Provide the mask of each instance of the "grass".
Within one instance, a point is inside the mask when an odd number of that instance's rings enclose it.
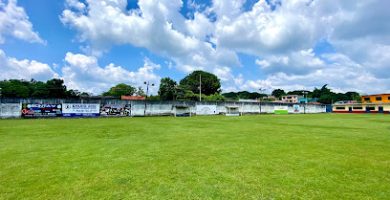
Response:
[[[390,115],[348,115],[321,114],[317,115],[272,115],[233,117],[216,116],[208,117],[178,118],[165,117],[149,118],[73,119],[17,120],[0,120],[0,199],[388,199],[390,195]]]

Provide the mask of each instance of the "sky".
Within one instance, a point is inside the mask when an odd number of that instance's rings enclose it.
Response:
[[[278,87],[287,91],[319,88],[326,84],[336,92],[356,91],[363,94],[390,93],[390,11],[390,1],[372,0],[185,0],[0,0],[0,79],[33,79],[43,81],[53,78],[62,78],[68,88],[98,94],[119,83],[124,83],[144,87],[144,80],[157,85],[150,90],[156,94],[161,77],[170,77],[178,81],[194,70],[203,70],[216,74],[221,80],[223,92],[238,91],[257,91],[262,87],[268,94]]]

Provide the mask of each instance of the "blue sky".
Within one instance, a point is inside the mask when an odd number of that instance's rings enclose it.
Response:
[[[184,1],[178,0],[60,0],[56,1],[50,0],[33,1],[29,0],[0,0],[0,39],[0,79],[9,79],[16,78],[44,80],[55,77],[64,79],[68,87],[97,94],[120,82],[141,86],[145,80],[159,84],[160,78],[168,76],[178,81],[193,70],[202,69],[220,76],[224,92],[244,90],[254,91],[264,87],[269,92],[279,87],[286,90],[311,89],[327,84],[336,91],[344,92],[353,90],[363,93],[377,93],[390,92],[390,26],[388,22],[390,15],[385,8],[390,7],[390,3],[377,0],[362,2],[349,1],[301,0],[290,1],[276,0],[237,0],[233,1],[213,0]],[[376,23],[367,23],[368,19]]]

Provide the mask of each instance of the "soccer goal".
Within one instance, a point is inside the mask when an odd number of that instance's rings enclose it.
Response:
[[[175,105],[174,108],[174,116],[177,117],[190,117],[192,116],[191,112],[191,108],[190,106],[182,105]]]
[[[240,116],[239,107],[240,106],[226,106],[226,116]]]

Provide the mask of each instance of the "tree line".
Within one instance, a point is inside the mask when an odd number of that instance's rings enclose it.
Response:
[[[101,95],[106,97],[119,98],[123,95],[130,96],[146,96],[150,100],[191,100],[196,101],[200,99],[207,101],[220,101],[244,99],[263,99],[263,101],[270,101],[267,95],[263,93],[246,91],[222,93],[220,79],[214,74],[199,70],[191,73],[178,82],[168,77],[161,79],[157,95],[147,95],[142,87],[137,88],[131,85],[121,83],[112,87],[107,91],[103,92]],[[89,93],[76,90],[68,90],[62,79],[52,79],[45,82],[37,81],[33,79],[28,81],[12,79],[0,81],[1,96],[7,98],[79,98],[92,96]],[[356,92],[336,93],[331,91],[326,84],[320,88],[316,88],[312,91],[306,91],[298,90],[285,92],[283,89],[276,89],[272,91],[271,95],[278,99],[285,95],[303,95],[304,91],[307,98],[315,98],[319,103],[330,104],[338,101],[353,100],[360,101],[360,94]]]
[[[73,98],[83,96],[89,96],[90,94],[76,90],[68,90],[66,86],[64,85],[64,81],[60,79],[51,79],[45,82],[41,81],[37,81],[33,79],[28,81],[24,80],[10,79],[12,80],[6,80],[0,81],[1,96],[7,98]]]
[[[286,93],[283,89],[279,89],[273,90],[272,95],[277,98],[280,99],[282,96],[287,95],[299,95],[303,96],[303,95],[307,98],[312,98],[316,99],[317,102],[325,104],[331,104],[338,101],[346,101],[353,100],[359,102],[361,101],[360,94],[352,91],[344,93],[338,93],[332,92],[330,88],[329,90],[327,83],[320,88],[316,88],[315,87],[313,91],[300,90],[290,91]]]
[[[154,95],[148,96],[148,100],[199,100],[201,95],[202,99],[206,101],[224,101],[225,97],[221,95],[221,86],[220,79],[213,74],[207,72],[201,71],[194,71],[188,75],[178,82],[168,77],[161,79],[157,95],[153,96]],[[121,83],[113,87],[108,91],[102,94],[105,96],[119,97],[123,95],[131,96],[133,95],[142,96],[146,96],[144,91],[140,86],[138,89],[130,85],[125,84]]]

